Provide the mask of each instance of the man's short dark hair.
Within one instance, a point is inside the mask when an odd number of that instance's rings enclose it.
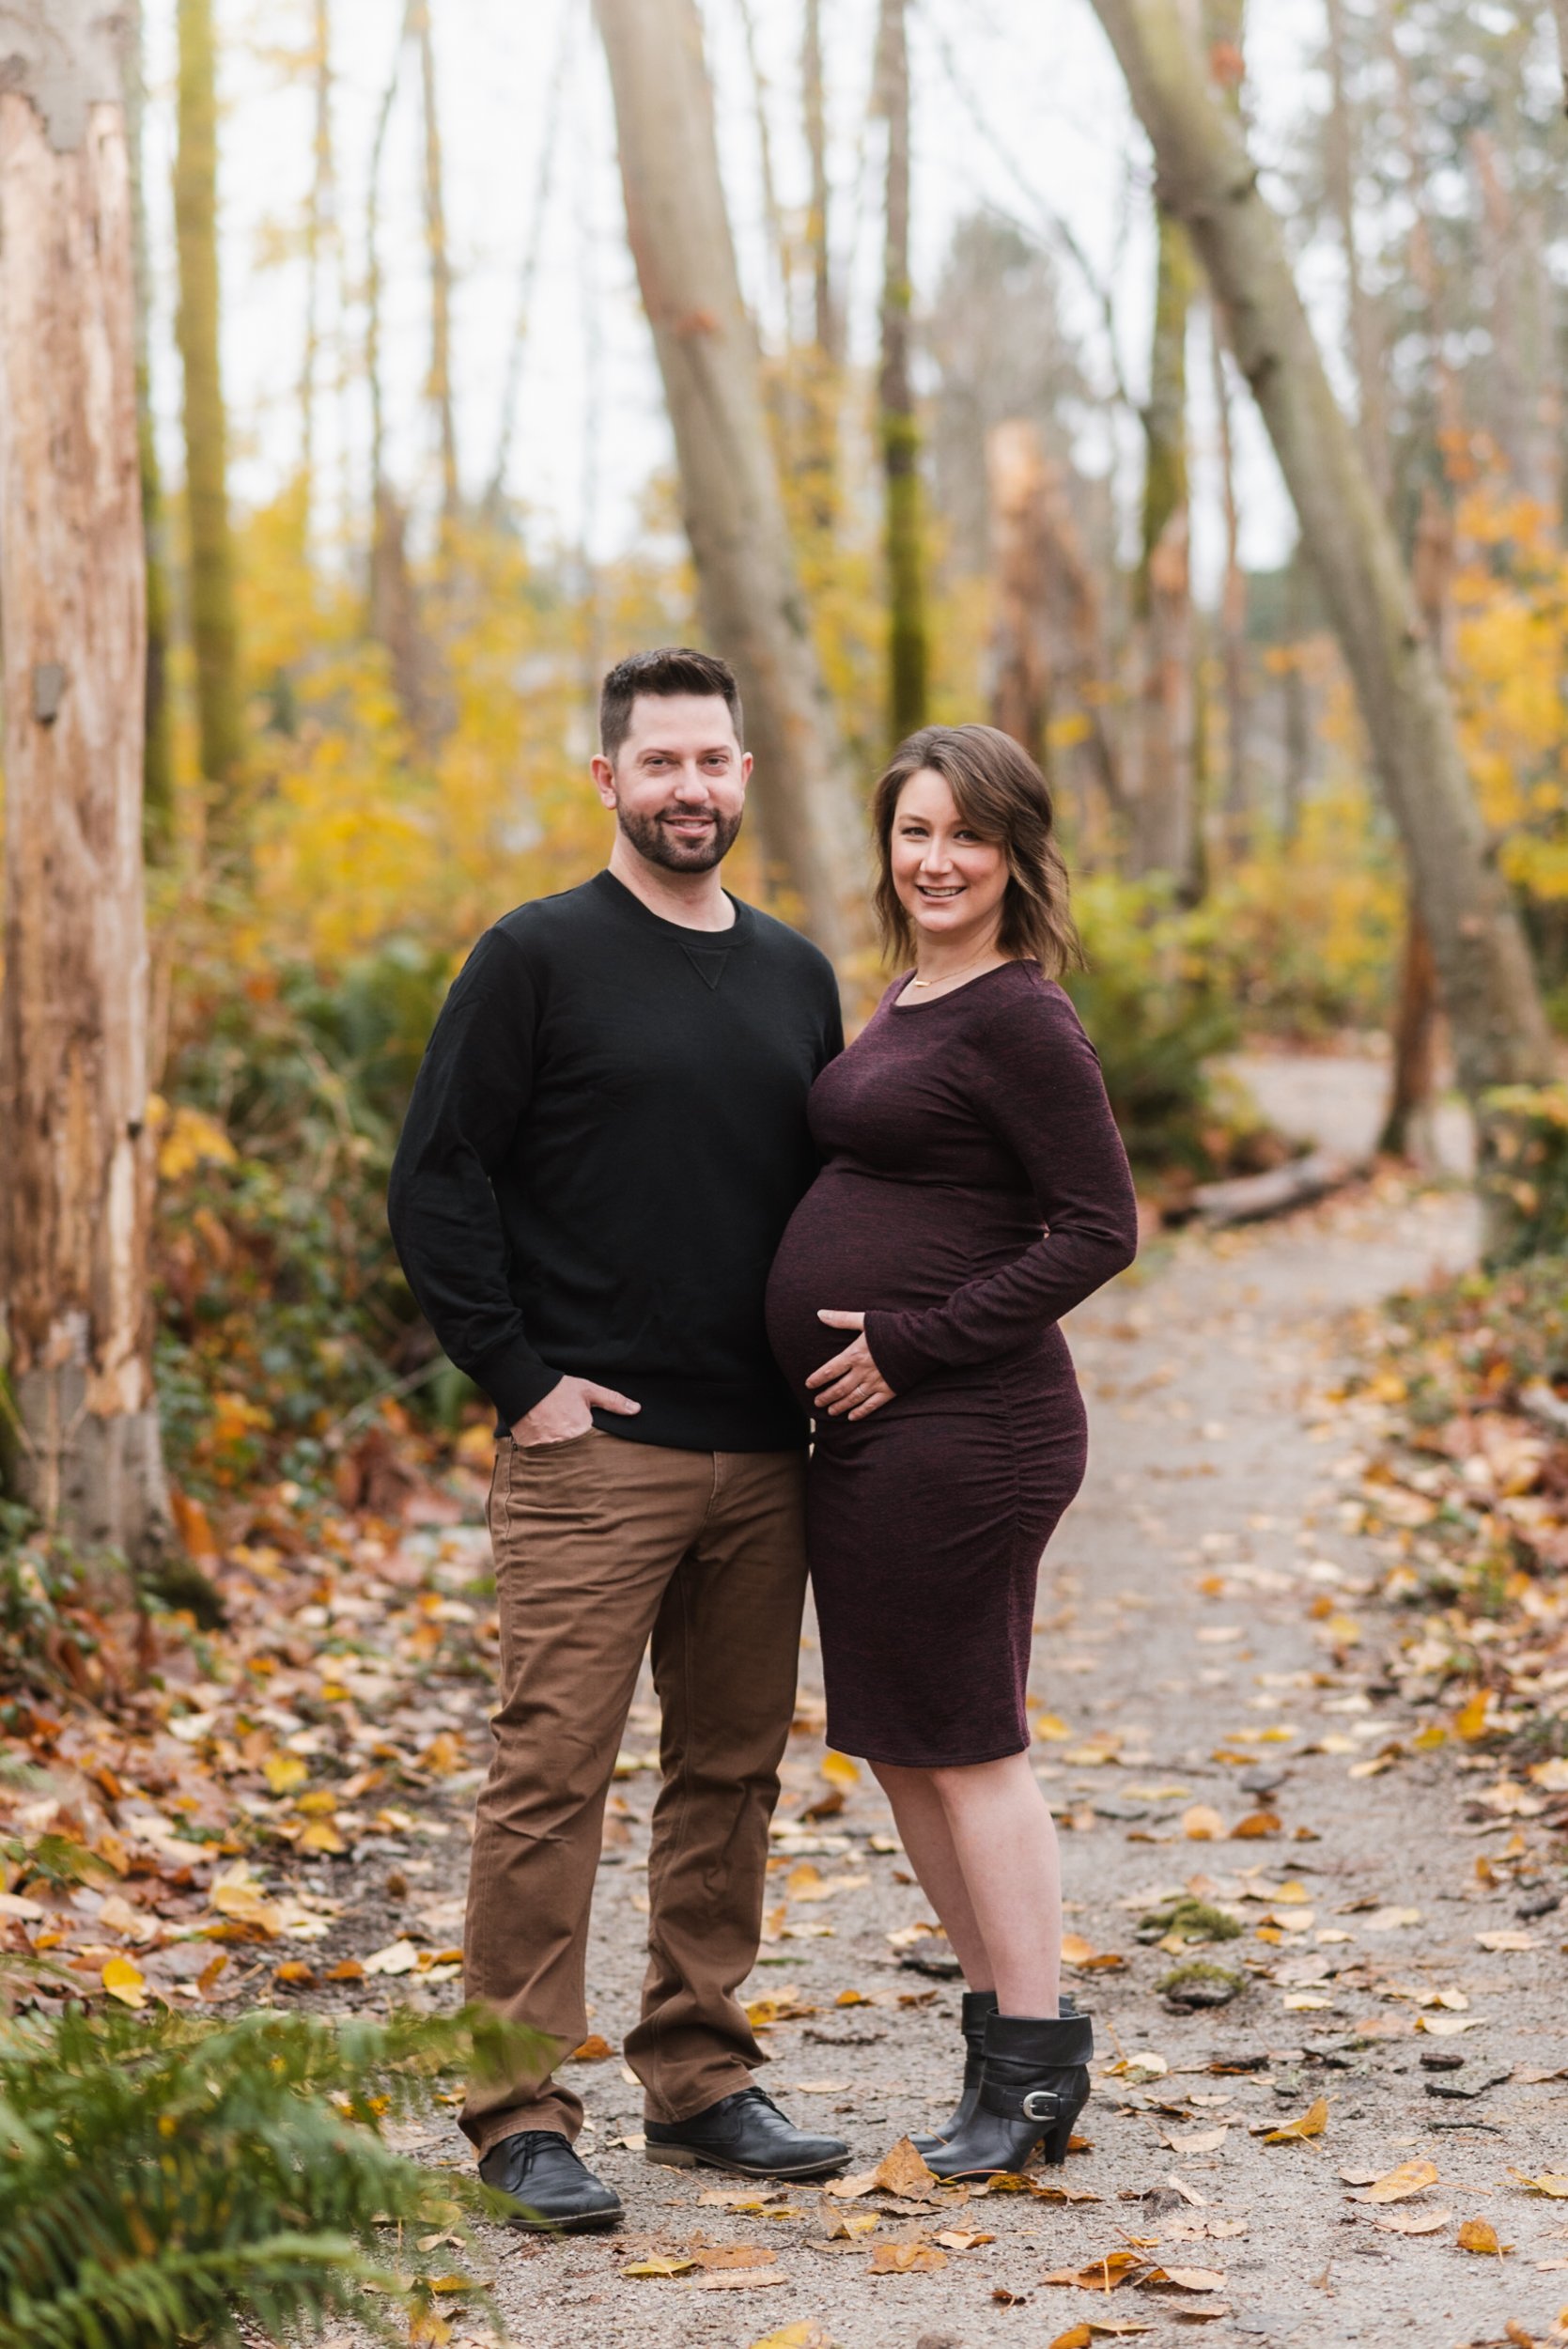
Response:
[[[744,743],[742,709],[736,677],[726,661],[716,656],[691,647],[660,647],[629,656],[609,671],[601,684],[599,723],[601,754],[613,763],[629,730],[633,705],[638,697],[711,696],[722,698],[729,710],[737,740]]]

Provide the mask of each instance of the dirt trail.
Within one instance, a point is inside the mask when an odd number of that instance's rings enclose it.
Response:
[[[1072,1338],[1093,1412],[1092,1475],[1042,1577],[1033,1685],[1036,1706],[1060,1723],[1034,1750],[1063,1835],[1070,1929],[1096,1954],[1126,1960],[1075,1978],[1096,2015],[1100,2077],[1064,2180],[1081,2200],[1063,2206],[1012,2194],[925,2210],[869,2200],[836,2206],[882,2216],[860,2242],[829,2240],[814,2189],[745,2212],[705,2199],[733,2182],[648,2168],[636,2145],[640,2097],[615,2057],[577,2067],[593,2120],[584,2150],[627,2199],[629,2225],[617,2239],[497,2246],[504,2306],[526,2349],[707,2343],[737,2349],[809,2318],[844,2349],[1053,2342],[1086,2322],[1174,2342],[1206,2309],[1208,2340],[1269,2344],[1450,2345],[1498,2339],[1511,2319],[1540,2339],[1568,2299],[1568,2215],[1510,2176],[1568,2167],[1562,2086],[1527,2077],[1568,2064],[1556,1919],[1528,1927],[1531,1950],[1488,1954],[1476,1935],[1518,1926],[1515,1892],[1478,1882],[1476,1852],[1498,1847],[1467,1826],[1452,1748],[1428,1751],[1379,1669],[1395,1626],[1370,1596],[1388,1560],[1346,1529],[1340,1427],[1302,1408],[1327,1379],[1342,1315],[1472,1251],[1469,1202],[1385,1187],[1243,1235],[1166,1243],[1075,1322]],[[814,1648],[803,1657],[802,1729],[791,1747],[768,1946],[747,1994],[796,2013],[764,2034],[773,2061],[764,2082],[803,2119],[841,2126],[862,2170],[946,2107],[955,2073],[955,1992],[902,1968],[888,1937],[926,1918],[868,1777],[827,1820],[799,1819],[823,1795]],[[638,1770],[617,1789],[626,1805],[602,1871],[591,1974],[598,2030],[615,2043],[636,2010],[650,1774]],[[1135,1937],[1145,1909],[1190,1889],[1237,1911],[1243,1936],[1195,1953],[1244,1973],[1248,1987],[1222,2011],[1172,2014],[1154,1986],[1177,1960]],[[1124,2250],[1223,2279],[1194,2292],[1125,2285],[1109,2295],[1041,2279]],[[778,2283],[700,2265],[666,2281],[625,2278],[636,2257],[748,2246]],[[873,2273],[876,2246],[943,2231],[995,2235],[926,2271]],[[1368,2178],[1427,2159],[1437,2185],[1382,2209],[1356,2201],[1342,2170]],[[1193,1807],[1208,1806],[1225,1830],[1260,1810],[1281,1823],[1265,1840],[1192,1841]],[[1304,2115],[1321,2096],[1328,2121],[1317,2139],[1266,2145],[1259,2132]],[[1460,2225],[1485,2219],[1514,2250],[1501,2260],[1459,2248]],[[1451,2217],[1425,2235],[1387,2231],[1440,2211]],[[655,1717],[639,1710],[628,1745],[652,1745]],[[1464,2058],[1457,2069],[1423,2069],[1422,2055]]]

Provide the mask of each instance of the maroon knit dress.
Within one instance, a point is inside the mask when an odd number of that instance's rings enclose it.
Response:
[[[895,1396],[862,1421],[818,1413],[808,1481],[808,1545],[821,1638],[831,1745],[876,1762],[922,1767],[980,1764],[1028,1749],[1026,1689],[1038,1563],[1050,1533],[1080,1486],[1086,1460],[1085,1413],[1059,1318],[1130,1262],[1137,1247],[1135,1195],[1095,1056],[1067,996],[1031,962],[1008,963],[930,1003],[898,1009],[908,980],[895,981],[860,1037],[816,1079],[808,1112],[824,1169],[788,1223],[768,1290],[769,1336],[779,1363],[797,1387],[848,1340],[815,1318],[819,1308],[865,1311],[867,1345]]]

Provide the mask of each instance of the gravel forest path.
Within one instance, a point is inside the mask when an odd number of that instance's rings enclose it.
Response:
[[[627,2201],[624,2234],[552,2245],[495,2238],[500,2296],[521,2349],[743,2349],[772,2335],[854,2349],[1037,2349],[1126,2336],[1310,2349],[1542,2340],[1568,2298],[1568,2215],[1514,2175],[1568,2168],[1562,2079],[1568,2050],[1556,1920],[1519,1926],[1517,1883],[1482,1881],[1475,1860],[1522,1834],[1515,1819],[1474,1828],[1451,1745],[1413,1744],[1422,1725],[1383,1673],[1401,1626],[1374,1595],[1398,1545],[1361,1537],[1353,1438],[1327,1396],[1347,1313],[1468,1258],[1475,1241],[1469,1200],[1382,1180],[1275,1225],[1156,1243],[1136,1270],[1074,1319],[1072,1341],[1092,1411],[1093,1470],[1042,1574],[1033,1680],[1039,1772],[1062,1825],[1077,1993],[1094,2010],[1099,2051],[1084,2150],[1044,2179],[1072,2198],[759,2195],[716,2176],[647,2167],[638,2145],[640,2095],[615,2053],[576,2066],[592,2119],[583,2149]],[[956,2070],[956,1990],[900,1963],[929,1912],[904,1867],[874,1781],[823,1774],[816,1653],[809,1638],[777,1839],[769,1940],[746,1997],[768,2002],[767,2085],[801,2119],[841,2128],[862,2172],[946,2108]],[[621,1781],[599,1885],[591,1969],[596,2030],[614,2046],[636,2012],[651,1773],[636,1766]],[[1240,1935],[1194,1952],[1245,1982],[1224,2008],[1175,2013],[1156,1989],[1180,1954],[1137,1938],[1143,1915],[1187,1893],[1234,1912]],[[1426,2162],[1436,2183],[1389,2202],[1357,2199],[1372,2179]],[[1331,1091],[1342,1128],[1375,1105],[1373,1071]],[[656,1741],[656,1715],[639,1707],[629,1736],[632,1763]],[[1269,2144],[1264,2133],[1323,2109],[1322,2132]],[[1507,2255],[1461,2248],[1467,2221],[1490,2224]],[[691,2263],[669,2277],[624,2273],[660,2259]],[[1498,1933],[1532,1946],[1487,1952],[1477,1936]],[[877,2223],[846,2236],[846,2213]]]

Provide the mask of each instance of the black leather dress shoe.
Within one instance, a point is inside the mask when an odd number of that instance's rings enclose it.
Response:
[[[624,2215],[619,2197],[586,2168],[565,2137],[557,2132],[536,2130],[515,2133],[499,2141],[481,2159],[478,2171],[484,2183],[510,2196],[520,2207],[506,2222],[520,2231],[543,2233],[582,2232],[618,2225]]]
[[[765,2092],[753,2087],[738,2091],[688,2120],[671,2123],[648,2121],[644,2125],[646,2159],[652,2163],[683,2168],[706,2166],[751,2176],[801,2179],[826,2175],[847,2161],[849,2145],[835,2138],[811,2135],[795,2127]]]

